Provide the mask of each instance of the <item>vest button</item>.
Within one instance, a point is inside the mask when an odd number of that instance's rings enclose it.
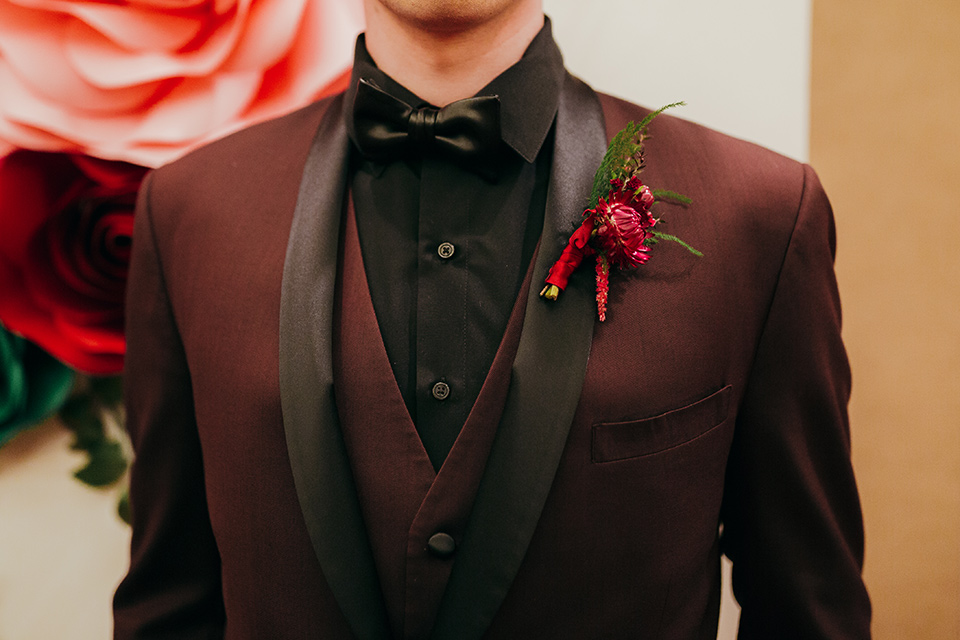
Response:
[[[435,399],[440,400],[445,400],[449,396],[450,392],[450,388],[448,384],[442,381],[434,384],[432,388],[432,394]]]
[[[455,248],[453,244],[449,242],[442,242],[438,247],[438,255],[443,259],[448,259],[452,257],[455,251]]]
[[[453,538],[448,534],[440,532],[433,535],[429,538],[427,545],[428,549],[433,556],[440,558],[450,558],[455,552],[456,548],[456,544]]]

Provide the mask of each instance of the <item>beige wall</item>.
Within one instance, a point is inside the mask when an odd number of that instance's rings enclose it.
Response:
[[[72,479],[72,472],[84,464],[84,455],[68,449],[73,435],[52,420],[40,427],[21,434],[0,450],[0,640],[105,640],[111,636],[111,594],[126,569],[131,530],[115,516],[116,494],[113,490],[92,490]]]
[[[865,512],[867,540],[866,577],[875,608],[874,630],[876,639],[960,639],[960,3],[955,0],[814,0],[811,158],[835,206],[839,238],[838,271],[845,314],[845,336],[854,371],[854,394],[851,405],[854,457]]]

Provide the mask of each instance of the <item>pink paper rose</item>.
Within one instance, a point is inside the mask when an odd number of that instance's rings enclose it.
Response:
[[[172,159],[191,148],[249,124],[290,111],[343,86],[352,55],[352,40],[363,25],[359,0],[137,0],[117,2],[94,0],[0,0],[0,155],[5,145],[41,150],[78,152],[152,167]]]

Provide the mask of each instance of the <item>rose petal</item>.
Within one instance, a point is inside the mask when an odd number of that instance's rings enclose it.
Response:
[[[27,264],[28,243],[46,223],[55,203],[70,186],[76,175],[76,171],[64,156],[39,154],[27,151],[18,151],[0,160],[0,228],[4,229],[0,237],[0,253],[15,264]],[[48,170],[43,170],[39,164],[40,157],[49,160]]]
[[[70,262],[73,257],[63,252],[70,249],[41,233],[31,244],[28,259],[24,264],[33,267],[24,269],[21,275],[24,285],[28,292],[28,300],[39,309],[46,309],[69,318],[71,322],[87,324],[105,324],[113,321],[119,312],[117,308],[121,300],[116,299],[117,293],[110,294],[86,281],[73,271],[75,265]]]
[[[0,315],[4,324],[85,371],[100,373],[117,370],[123,351],[123,305],[126,269],[132,225],[133,195],[138,183],[135,170],[128,165],[114,164],[118,176],[101,184],[93,183],[69,156],[20,150],[0,161],[0,225],[6,232],[0,238]],[[104,175],[109,165],[101,161],[89,161],[85,168]],[[108,189],[107,184],[117,185],[118,189]]]
[[[16,119],[0,120],[0,136],[22,147],[40,151],[90,152],[90,147],[97,147],[96,154],[105,158],[128,159],[114,154],[126,149],[126,139],[131,131],[140,124],[139,119],[132,115],[110,119],[98,118],[63,112],[53,112],[46,122],[48,130],[40,130],[38,122],[36,126],[26,123],[18,122],[20,114],[16,114]],[[37,111],[42,111],[46,105],[40,105]]]
[[[43,105],[45,116],[67,108],[72,111],[99,112],[106,114],[121,113],[141,109],[157,92],[158,85],[121,86],[109,91],[93,86],[84,78],[76,74],[72,66],[64,57],[62,49],[35,37],[21,40],[7,38],[7,33],[0,30],[0,85],[4,88],[0,99],[4,111],[23,124],[33,124],[44,120],[33,111],[37,105]]]
[[[13,123],[0,116],[0,146],[16,148],[23,147],[41,151],[57,151],[70,150],[75,151],[80,150],[77,143],[38,129]]]
[[[105,359],[101,354],[91,355],[87,350],[78,348],[72,338],[66,338],[61,328],[50,313],[43,308],[31,303],[32,299],[19,274],[19,269],[10,264],[0,253],[0,290],[4,291],[4,296],[0,297],[0,317],[7,328],[35,343],[59,359],[70,364],[79,370],[90,373],[105,373],[118,372],[117,357],[114,353]]]
[[[246,17],[246,8],[241,4],[236,15],[220,18],[206,26],[211,32],[198,48],[183,52],[149,51],[134,51],[118,48],[112,41],[89,26],[78,21],[71,22],[62,44],[67,58],[80,75],[93,85],[105,89],[111,89],[154,82],[164,78],[196,77],[210,75],[221,65],[235,46]]]
[[[303,20],[306,0],[260,0],[252,5],[236,47],[221,68],[224,72],[263,70],[275,64],[289,52],[295,36]]]
[[[86,373],[98,374],[119,373],[123,366],[123,348],[122,317],[111,318],[112,328],[76,325],[61,317],[55,316],[44,308],[31,303],[32,299],[15,270],[0,257],[0,290],[5,291],[0,303],[0,317],[7,328],[34,342],[57,358]]]
[[[206,11],[210,5],[209,0],[126,0],[129,5],[160,12],[165,11]],[[234,0],[226,0],[223,4],[228,8],[234,4]],[[225,11],[218,11],[221,13]]]
[[[86,326],[71,324],[56,316],[52,321],[52,328],[65,338],[60,350],[65,357],[61,358],[79,370],[92,375],[107,375],[121,373],[123,366],[123,356],[125,349],[125,343],[122,331],[122,324],[110,329],[93,326]],[[60,355],[51,351],[55,355]]]
[[[126,2],[18,0],[18,7],[0,0],[0,8],[37,13],[39,20],[0,23],[0,47],[14,47],[15,67],[0,50],[0,141],[19,146],[47,150],[80,152],[152,167],[172,159],[190,149],[252,123],[296,109],[329,90],[342,88],[354,37],[362,26],[359,0],[218,0],[201,2],[197,0],[135,0]],[[117,43],[139,45],[156,36],[153,45],[162,44],[163,20],[202,15],[204,30],[183,49],[163,51],[121,46]],[[130,43],[113,31],[123,28],[125,19],[138,30],[151,11],[164,15],[153,33],[138,33]],[[249,74],[234,75],[234,68],[249,68]],[[122,11],[129,11],[132,17],[122,18]],[[62,26],[50,32],[50,24]],[[206,100],[200,93],[210,91]]]
[[[204,25],[205,13],[195,12],[160,12],[148,7],[140,8],[102,3],[73,3],[67,11],[100,33],[119,47],[134,51],[141,50],[153,50],[168,51],[181,49],[189,44],[200,32]]]
[[[329,85],[340,80],[344,70],[348,71],[352,63],[352,44],[363,27],[363,16],[358,3],[332,0],[310,0],[302,25],[290,54],[277,65],[266,72],[260,93],[245,116],[245,121],[250,122],[268,118],[289,110],[291,102],[303,104],[318,98]]]
[[[145,171],[142,166],[113,162],[78,154],[70,155],[71,161],[76,167],[101,188],[113,192],[135,192],[143,178]]]
[[[111,327],[87,326],[65,322],[62,317],[55,317],[54,323],[64,336],[90,351],[97,353],[122,355],[125,347],[121,324]]]
[[[255,73],[229,75],[220,74],[206,78],[193,79],[180,83],[169,97],[143,117],[134,131],[128,134],[129,143],[138,144],[142,142],[171,144],[176,143],[181,144],[222,128],[232,119],[240,115],[257,93],[260,83],[260,75]],[[117,148],[117,157],[131,157],[129,147],[124,154]]]
[[[138,140],[135,144],[124,145],[120,148],[114,147],[111,152],[104,151],[99,153],[103,156],[125,161],[135,161],[147,167],[158,167],[169,162],[186,153],[200,144],[199,140],[191,140],[188,145],[182,142],[164,143],[152,143]]]
[[[188,12],[202,10],[206,10],[209,4],[209,0],[123,0],[123,5],[128,5],[139,10],[180,12]],[[70,12],[80,3],[75,0],[4,0],[11,4],[40,11],[61,12]],[[96,2],[101,0],[92,0]]]
[[[90,239],[88,244],[90,255],[90,264],[100,273],[114,282],[125,283],[130,257],[131,242],[133,231],[133,217],[131,213],[132,209],[127,211],[106,213],[99,216],[90,232]]]
[[[136,112],[118,113],[110,117],[101,117],[95,113],[65,109],[53,102],[42,100],[33,94],[25,91],[14,81],[10,81],[0,58],[0,84],[5,90],[0,106],[5,124],[3,134],[6,139],[22,147],[45,150],[68,151],[84,150],[91,146],[98,146],[102,140],[102,149],[97,155],[111,158],[111,150],[126,148],[126,140],[142,123],[142,115]]]

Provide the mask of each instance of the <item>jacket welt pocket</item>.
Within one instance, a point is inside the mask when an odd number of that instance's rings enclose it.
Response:
[[[718,391],[689,405],[655,416],[631,421],[594,424],[592,430],[592,462],[607,462],[651,455],[679,446],[694,439],[724,422],[728,413],[731,385],[727,386]]]

